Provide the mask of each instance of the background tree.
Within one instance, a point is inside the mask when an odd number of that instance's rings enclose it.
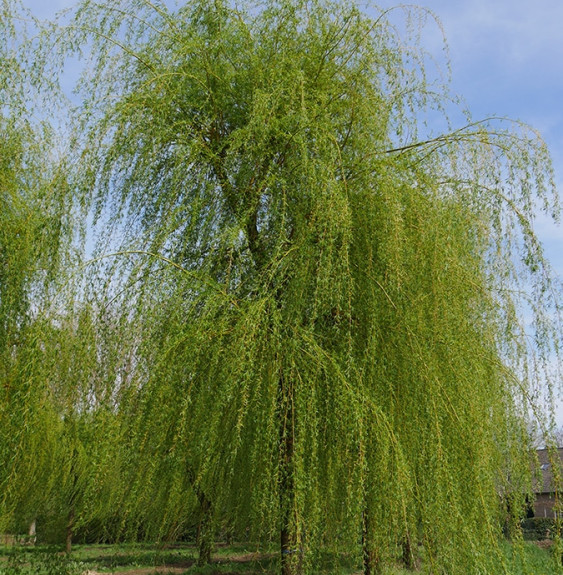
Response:
[[[25,31],[16,25],[16,2],[0,4],[0,151],[0,456],[1,460],[0,483],[2,491],[0,502],[0,526],[20,508],[20,518],[31,523],[39,495],[36,484],[44,477],[48,467],[51,412],[45,402],[41,361],[42,351],[38,315],[45,305],[56,276],[54,271],[62,260],[67,207],[64,183],[49,156],[50,132],[46,124],[34,121],[26,112],[26,98],[30,95],[25,87],[20,40]],[[16,491],[21,497],[12,497]]]
[[[30,522],[33,518],[33,510],[40,492],[37,488],[48,471],[51,456],[49,444],[58,423],[48,401],[48,379],[43,364],[45,350],[42,337],[43,322],[38,316],[46,302],[53,277],[50,272],[57,261],[60,238],[60,221],[56,215],[58,198],[54,203],[50,185],[57,186],[56,181],[44,181],[39,171],[47,169],[39,160],[42,143],[36,139],[31,128],[23,122],[2,118],[0,185],[1,200],[0,219],[0,412],[2,471],[0,477],[2,488],[2,516],[6,517],[15,503],[11,498],[13,492],[17,492],[19,500],[26,503]]]
[[[72,259],[73,213],[66,182],[64,164],[57,155],[57,146],[52,127],[44,114],[36,115],[34,107],[40,100],[31,72],[34,64],[21,7],[18,2],[2,2],[0,6],[0,177],[0,491],[0,531],[8,528],[20,531],[38,518],[59,494],[64,475],[58,464],[65,445],[64,414],[57,400],[53,362],[62,361],[60,347],[54,344],[53,332],[63,332],[58,313],[62,300],[54,301],[62,286],[70,280],[67,274]],[[72,382],[66,380],[63,387],[68,401],[72,401]],[[71,334],[67,331],[60,341]]]
[[[66,553],[70,554],[75,534],[95,540],[109,537],[118,538],[114,526],[114,508],[123,490],[120,465],[122,444],[119,415],[116,405],[118,391],[116,382],[123,376],[124,359],[121,353],[120,324],[107,314],[97,308],[95,302],[76,302],[72,311],[66,310],[44,330],[43,344],[46,349],[44,363],[48,378],[49,396],[58,418],[57,450],[51,463],[52,490],[45,499],[40,518],[44,524],[44,538],[56,542],[65,541]]]

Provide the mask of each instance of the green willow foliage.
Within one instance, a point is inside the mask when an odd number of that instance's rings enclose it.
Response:
[[[53,398],[53,373],[49,363],[57,351],[49,345],[54,326],[49,310],[68,261],[72,214],[64,173],[53,152],[54,140],[50,126],[32,113],[27,103],[37,92],[28,81],[26,55],[27,32],[18,2],[1,2],[0,7],[0,530],[27,528],[46,505],[54,490],[59,489],[55,462],[60,455],[61,415]]]
[[[57,259],[61,220],[58,216],[57,201],[50,192],[42,175],[41,157],[44,150],[45,131],[39,133],[21,113],[24,108],[24,91],[17,79],[22,77],[16,39],[17,34],[9,5],[4,2],[0,6],[0,362],[0,529],[5,526],[4,522],[24,500],[32,507],[37,496],[29,480],[30,476],[43,477],[49,464],[49,450],[42,450],[43,441],[49,436],[48,411],[42,409],[41,398],[33,389],[41,367],[37,354],[39,346],[32,317],[34,308],[44,299],[52,262]],[[21,477],[25,478],[18,489],[17,484]]]
[[[2,463],[0,474],[1,497],[0,502],[0,517],[8,517],[18,501],[26,507],[25,513],[33,513],[33,508],[40,493],[32,477],[40,483],[49,472],[51,454],[49,450],[54,415],[44,394],[48,376],[42,364],[44,351],[41,338],[42,324],[35,316],[47,298],[52,278],[50,271],[58,259],[61,228],[58,203],[47,183],[39,174],[44,168],[39,159],[40,145],[27,123],[0,118],[0,459]]]
[[[90,55],[82,86],[86,95],[75,124],[73,185],[78,206],[91,206],[101,225],[97,257],[84,290],[107,294],[107,300],[52,328],[60,333],[54,370],[61,386],[51,386],[66,453],[63,499],[71,516],[111,522],[116,532],[171,538],[197,527],[202,561],[208,559],[214,534],[220,528],[241,536],[281,542],[281,573],[311,572],[327,552],[352,554],[372,574],[400,558],[411,567],[421,552],[433,571],[456,574],[508,572],[499,542],[508,515],[518,515],[530,486],[525,425],[529,396],[561,345],[547,312],[559,311],[558,297],[531,226],[536,200],[557,207],[548,152],[530,129],[500,120],[478,121],[441,135],[426,134],[419,126],[424,111],[445,118],[449,94],[429,80],[424,51],[412,48],[375,6],[367,14],[351,3],[326,0],[273,0],[257,3],[190,0],[176,12],[149,0],[125,0],[118,4],[84,0],[65,31],[54,33],[61,49]],[[535,340],[531,346],[518,319],[525,309],[535,317]],[[522,282],[533,290],[528,303],[518,295]],[[412,8],[413,22],[425,12]]]

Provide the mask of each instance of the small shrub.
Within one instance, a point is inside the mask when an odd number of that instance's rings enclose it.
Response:
[[[522,521],[522,527],[524,539],[529,540],[540,540],[549,539],[553,533],[554,529],[554,518],[538,517],[533,518],[528,518]]]

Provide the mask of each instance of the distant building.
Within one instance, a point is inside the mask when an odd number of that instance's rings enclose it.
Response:
[[[550,461],[550,452],[546,449],[537,450],[537,454],[540,468],[538,477],[534,481],[534,486],[535,500],[533,510],[535,517],[547,517],[551,518],[555,517],[554,507],[556,500],[556,490],[554,484],[554,471],[559,477],[563,477],[563,448],[556,449],[555,461]],[[553,468],[553,465],[559,465],[559,470]],[[557,497],[562,497],[563,493],[559,493]]]

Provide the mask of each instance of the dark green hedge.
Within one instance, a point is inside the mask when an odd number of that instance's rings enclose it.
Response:
[[[550,536],[554,531],[554,518],[538,517],[524,519],[522,522],[522,526],[524,539],[531,540],[541,540],[550,538]]]

